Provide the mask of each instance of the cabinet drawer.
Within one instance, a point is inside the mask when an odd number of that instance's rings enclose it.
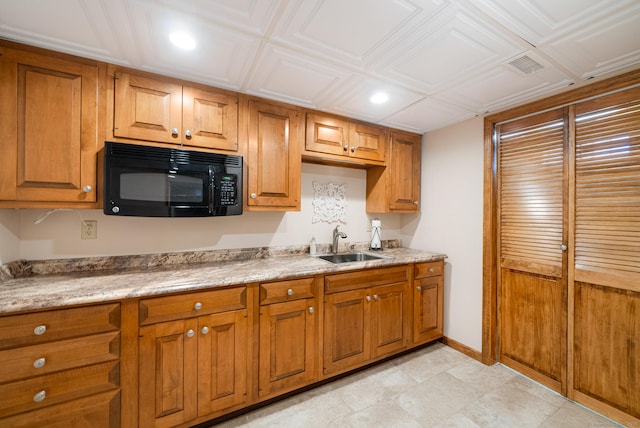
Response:
[[[116,390],[119,386],[119,365],[118,361],[114,361],[96,365],[86,366],[79,368],[36,377],[25,380],[0,385],[0,394],[3,398],[0,402],[0,418],[15,414],[33,410],[67,401],[110,390]]]
[[[204,292],[147,299],[141,300],[139,306],[140,325],[145,325],[202,315],[244,309],[247,307],[246,287],[231,288]]]
[[[356,289],[400,282],[404,282],[408,280],[408,266],[403,265],[401,266],[377,269],[370,269],[361,271],[330,275],[325,276],[325,292],[330,293]]]
[[[0,426],[16,428],[39,427],[89,428],[114,428],[120,426],[120,390],[116,390],[97,394],[60,404],[0,419]]]
[[[313,286],[314,278],[303,278],[300,279],[260,284],[260,303],[264,305],[293,300],[312,298],[314,297]]]
[[[435,276],[443,275],[444,267],[444,262],[441,260],[437,261],[420,263],[415,264],[415,277],[416,279],[428,277]]]
[[[29,314],[0,317],[0,350],[26,345],[29,345],[118,330],[120,326],[120,304],[114,304],[49,311]]]
[[[120,337],[118,331],[96,335],[54,342],[22,347],[8,350],[0,351],[0,383],[46,374],[54,372],[118,359],[120,351]]]

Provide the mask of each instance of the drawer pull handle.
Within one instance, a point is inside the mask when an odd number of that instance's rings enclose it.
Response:
[[[194,305],[194,310],[201,310],[203,305],[202,304],[201,302],[196,302]]]
[[[430,268],[427,270],[431,273],[434,273],[435,271],[435,269],[434,268]]]
[[[206,326],[205,326],[201,329],[201,333],[204,335],[205,335],[209,332],[209,328]]]
[[[47,332],[46,331],[47,329],[45,325],[39,325],[34,328],[34,334],[37,335],[42,335]]]
[[[195,334],[194,330],[193,329],[189,329],[186,334],[189,338],[193,337]]]
[[[290,296],[294,295],[293,294],[293,290],[292,289],[288,289],[287,291],[287,295]]]
[[[46,361],[46,358],[42,357],[37,359],[36,359],[33,364],[33,367],[37,369],[40,368],[41,368],[45,365]]]
[[[416,285],[416,290],[421,291],[422,291],[422,287],[418,285],[417,287]]]
[[[34,402],[38,403],[44,401],[46,397],[46,391],[44,390],[42,390],[40,391],[34,395],[33,400]]]
[[[308,312],[311,314],[313,314],[315,310],[314,311],[314,306],[313,308],[312,306],[308,308]]]

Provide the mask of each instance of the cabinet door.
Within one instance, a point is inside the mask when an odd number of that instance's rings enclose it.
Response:
[[[350,124],[348,121],[329,116],[323,116],[315,114],[307,114],[306,125],[306,133],[305,146],[306,150],[325,154],[344,155],[348,155],[349,151],[349,140]]]
[[[238,151],[238,138],[237,134],[238,122],[238,96],[229,96],[224,94],[187,87],[184,87],[182,100],[183,128],[183,141],[185,145],[234,151]]]
[[[390,175],[389,188],[389,208],[391,212],[419,212],[421,162],[420,135],[397,132],[393,132],[391,142],[390,166],[388,167]]]
[[[443,331],[443,303],[444,281],[442,276],[433,276],[420,279],[414,281],[413,302],[414,311],[413,330],[413,339],[414,343],[424,343],[442,337]]]
[[[0,200],[70,202],[96,202],[97,116],[98,70],[97,65],[89,65],[0,47],[0,127],[2,159],[0,170]]]
[[[372,299],[370,303],[371,307],[371,335],[372,357],[375,357],[399,351],[406,345],[404,322],[406,292],[405,283],[400,283],[376,287],[372,288],[370,292]]]
[[[114,130],[114,136],[127,138],[170,143],[180,143],[182,132],[182,86],[171,82],[136,75],[122,72],[116,72],[115,79]]]
[[[247,160],[248,166],[248,193],[247,204],[249,209],[267,208],[273,210],[300,210],[301,157],[300,156],[300,113],[297,109],[258,101],[249,100],[249,140]]]
[[[260,350],[259,393],[260,397],[291,390],[313,382],[315,374],[315,360],[318,338],[316,332],[316,316],[313,306],[314,299],[302,300],[293,301],[262,306],[260,310]]]
[[[358,123],[351,123],[351,134],[349,152],[350,156],[363,159],[380,161],[384,161],[386,156],[386,148],[389,136],[387,128],[373,125]]]
[[[140,327],[139,356],[139,427],[169,427],[181,424],[195,418],[197,414],[197,376],[198,338],[196,332],[198,326],[197,319],[188,319]]]
[[[246,311],[233,311],[205,316],[198,318],[198,416],[205,416],[212,413],[247,401],[247,374],[250,370],[247,363],[248,336]]]
[[[371,346],[369,330],[370,306],[367,297],[371,298],[366,289],[325,295],[324,349],[324,374],[326,375],[358,366],[369,359]]]

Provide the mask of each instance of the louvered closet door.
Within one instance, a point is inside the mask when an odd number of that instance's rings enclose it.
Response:
[[[563,246],[566,242],[567,195],[566,188],[568,169],[566,157],[566,123],[564,110],[557,110],[497,126],[499,202],[498,244],[500,260],[498,295],[499,361],[558,391],[564,390],[566,377],[566,270],[567,256]]]
[[[604,403],[633,417],[620,415],[618,419],[628,421],[630,426],[638,424],[640,417],[640,88],[576,105],[575,136],[576,151],[575,178],[575,248],[572,298],[574,322],[573,341],[573,393],[576,400],[599,409]],[[604,409],[608,414],[612,409]]]

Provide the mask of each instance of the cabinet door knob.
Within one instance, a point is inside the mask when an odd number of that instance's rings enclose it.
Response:
[[[376,294],[375,295],[374,293],[373,298],[376,302],[379,298],[380,297]]]
[[[90,185],[85,185],[82,187],[82,191],[85,193],[88,193],[92,191],[92,186]]]
[[[186,334],[189,338],[193,337],[195,334],[194,330],[193,329],[189,329]]]
[[[422,289],[422,287],[418,285],[417,287],[416,285],[416,290],[421,291]]]
[[[349,147],[349,146],[345,144],[343,147],[344,152],[345,151],[348,151]]]
[[[171,133],[173,137],[178,137],[179,133],[179,132],[178,128],[172,128],[172,133]]]
[[[37,359],[36,359],[33,364],[33,367],[36,368],[41,368],[45,365],[46,361],[46,358],[42,357]]]
[[[433,273],[435,272],[435,269],[434,268],[430,268],[429,267],[428,272]]]
[[[196,302],[194,305],[194,310],[201,310],[203,306],[201,302]]]
[[[287,291],[287,295],[290,296],[294,295],[293,294],[293,290],[292,289],[288,289]]]
[[[313,314],[315,310],[314,311],[314,307],[309,307],[308,310],[309,313],[312,314]]]
[[[419,200],[418,202],[417,200],[412,203],[417,206],[419,205]]]
[[[560,249],[563,251],[567,251],[568,248],[567,245],[563,244],[560,247]]]
[[[187,130],[185,131],[185,135],[187,138],[191,138],[192,135],[191,130]]]
[[[367,302],[370,302],[371,300],[371,296],[367,295],[365,298]]]
[[[46,397],[46,391],[44,390],[42,390],[40,391],[34,395],[33,400],[34,402],[38,403],[43,401]]]
[[[356,150],[356,147],[355,146],[351,146],[351,151],[353,154]]]
[[[251,193],[250,195],[251,199],[256,199],[257,196],[256,193]]]
[[[206,326],[205,326],[201,329],[201,333],[204,335],[205,335],[209,332],[209,328]]]
[[[47,327],[44,325],[39,325],[34,328],[34,334],[37,335],[43,335],[45,332],[46,334]]]

